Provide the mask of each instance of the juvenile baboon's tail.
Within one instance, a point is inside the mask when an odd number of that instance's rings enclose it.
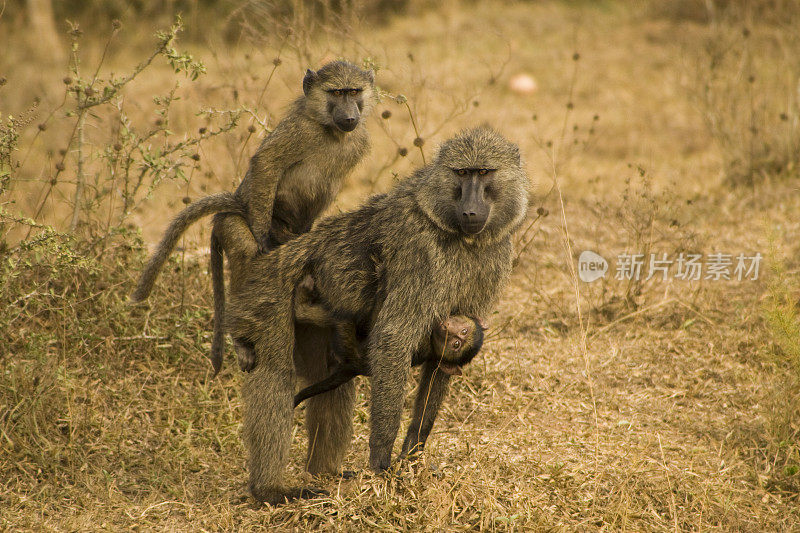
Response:
[[[232,193],[224,192],[202,198],[190,204],[173,219],[166,231],[161,241],[145,267],[140,278],[136,289],[131,298],[135,303],[148,298],[158,274],[181,236],[191,224],[204,216],[220,212],[232,212],[245,215],[245,209]]]
[[[224,281],[223,248],[218,235],[216,235],[217,228],[215,227],[212,231],[210,242],[210,268],[212,280],[214,307],[213,337],[211,349],[211,360],[214,373],[212,377],[216,377],[220,370],[223,362],[225,333],[224,328],[225,293]]]

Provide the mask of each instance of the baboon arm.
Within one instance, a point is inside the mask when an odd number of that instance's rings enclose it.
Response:
[[[438,368],[438,364],[433,361],[425,361],[416,395],[412,420],[408,428],[401,452],[401,458],[422,452],[426,441],[431,431],[441,405],[446,395],[449,383],[450,376]]]
[[[303,157],[301,147],[307,144],[300,139],[300,134],[295,125],[288,123],[280,123],[274,132],[266,138],[256,153],[251,159],[247,178],[249,190],[245,191],[248,202],[248,222],[259,246],[260,252],[266,252],[269,246],[268,238],[270,229],[275,199],[279,184],[286,170],[301,161]]]
[[[429,332],[426,326],[432,322],[433,314],[422,295],[426,293],[418,287],[412,287],[411,292],[400,287],[389,292],[368,340],[368,356],[371,368],[371,396],[370,467],[375,471],[380,472],[389,469],[392,449],[399,430],[405,394],[404,388],[410,371],[412,356]]]

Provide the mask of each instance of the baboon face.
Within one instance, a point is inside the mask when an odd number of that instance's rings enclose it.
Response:
[[[321,124],[331,126],[343,132],[349,132],[354,130],[368,113],[372,104],[374,80],[374,73],[370,70],[363,70],[352,64],[344,61],[336,61],[327,64],[316,72],[308,70],[304,79],[303,85],[306,98],[313,102],[313,107]]]
[[[456,177],[454,191],[454,198],[456,202],[456,214],[460,228],[466,234],[479,234],[484,228],[491,210],[492,194],[492,178],[497,168],[451,168]]]
[[[483,332],[485,328],[479,321],[465,316],[450,316],[438,324],[434,329],[432,336],[433,357],[439,359],[439,367],[446,373],[452,375],[461,375],[460,367],[470,362],[481,348],[484,336]]]
[[[479,236],[491,240],[507,234],[515,229],[525,214],[527,202],[527,177],[523,170],[518,147],[493,130],[487,127],[480,127],[460,132],[441,146],[427,174],[429,178],[416,196],[420,206],[437,226],[450,233],[458,233],[472,240]]]

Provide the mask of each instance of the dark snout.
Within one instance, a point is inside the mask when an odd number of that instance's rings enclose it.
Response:
[[[461,201],[459,207],[459,221],[461,229],[464,233],[472,235],[480,233],[485,228],[489,213],[489,206],[485,199],[484,191],[484,187],[477,178],[473,178],[462,183],[462,188]]]
[[[340,130],[344,132],[349,132],[354,130],[358,126],[360,118],[360,113],[357,105],[353,102],[349,102],[339,106],[334,110],[333,117],[335,126]]]

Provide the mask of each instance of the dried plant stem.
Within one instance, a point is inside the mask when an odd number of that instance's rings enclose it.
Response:
[[[85,181],[84,166],[84,154],[83,149],[85,140],[84,131],[86,111],[82,110],[79,115],[77,125],[77,163],[76,186],[73,204],[73,209],[70,226],[70,230],[73,234],[77,227],[80,213],[80,209]]]
[[[414,115],[407,100],[405,100],[404,104],[407,110],[412,123],[413,129],[414,129],[416,138],[420,139],[421,137]],[[418,148],[421,154],[423,164],[427,164],[422,146],[423,145],[419,145]]]

